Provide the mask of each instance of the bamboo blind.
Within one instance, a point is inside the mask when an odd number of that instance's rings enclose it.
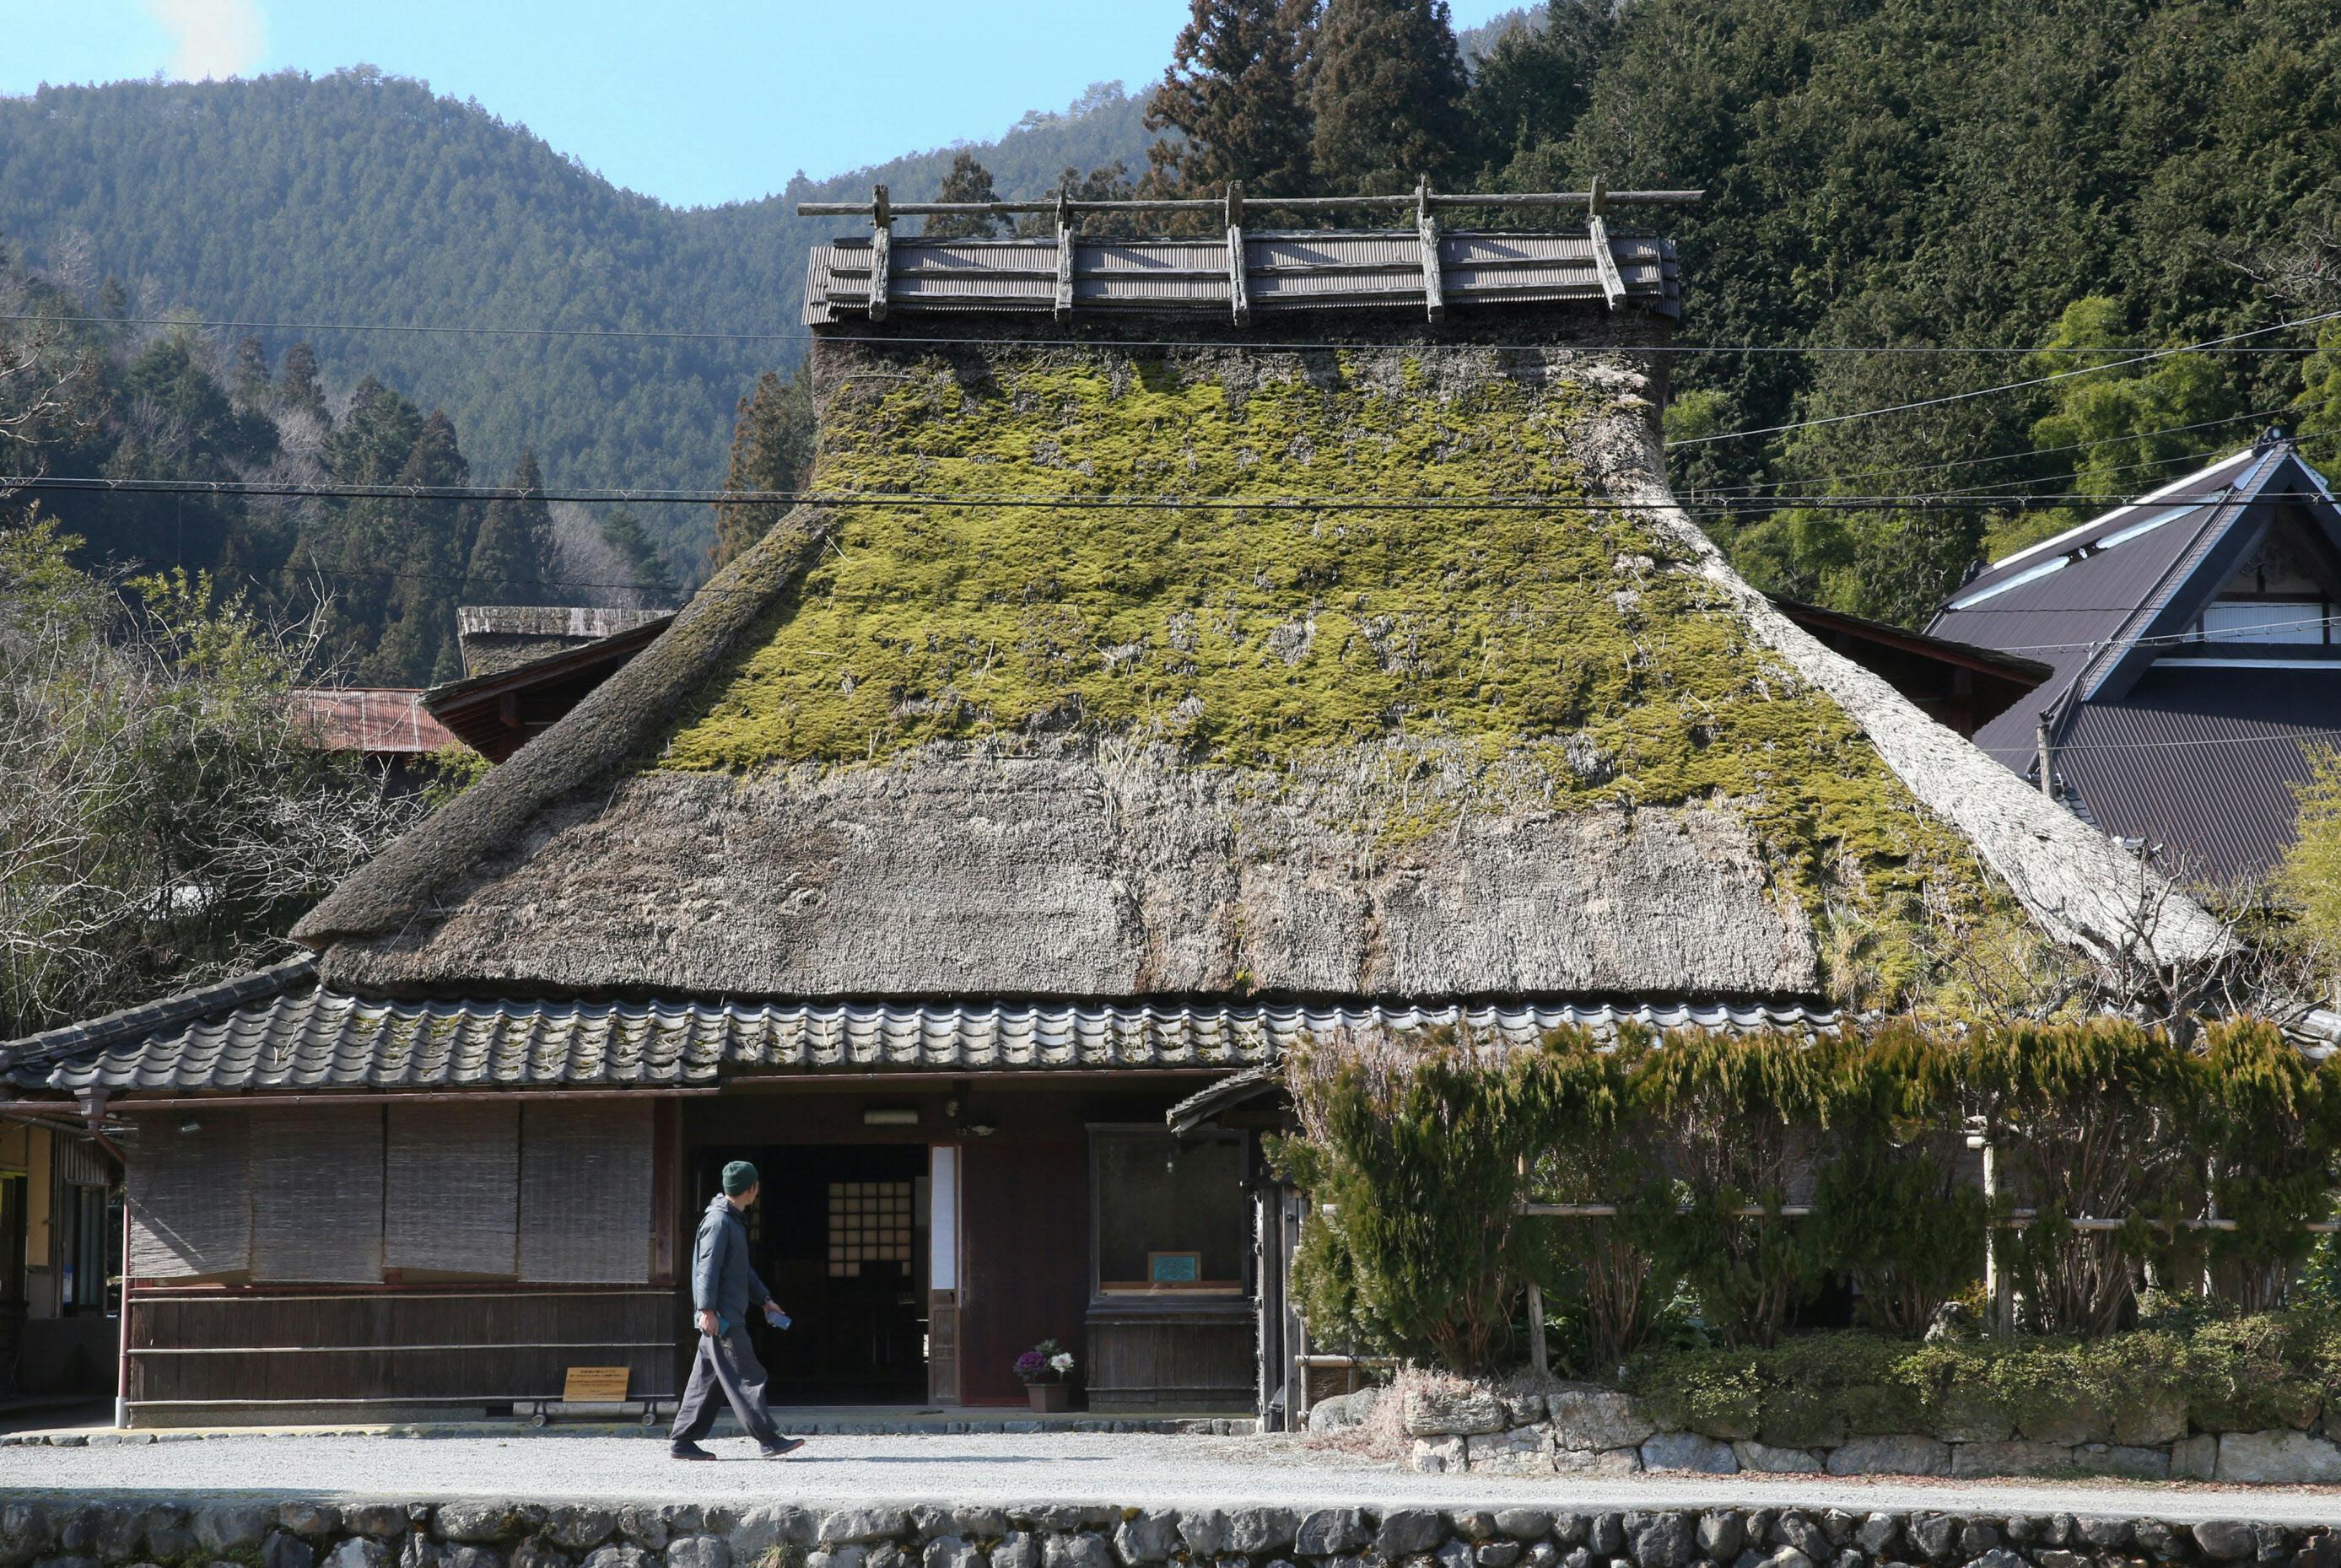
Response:
[[[108,1186],[112,1178],[109,1167],[95,1143],[86,1139],[60,1136],[55,1140],[57,1178],[62,1185]]]
[[[520,1277],[523,1282],[643,1284],[649,1283],[652,1149],[652,1108],[648,1103],[603,1106],[570,1102],[528,1105],[523,1112],[520,1171]]]
[[[370,1283],[381,1280],[384,1259],[384,1107],[303,1106],[242,1113],[238,1118],[252,1123],[250,1160],[255,1201],[253,1205],[252,1273],[256,1280],[310,1283]]]
[[[184,1126],[166,1120],[144,1127],[129,1170],[130,1275],[144,1278],[181,1278],[239,1273],[251,1266],[253,1226],[248,1148],[251,1116],[234,1110],[191,1119]]]
[[[389,1107],[384,1263],[394,1268],[512,1277],[516,1272],[520,1134],[520,1106],[492,1103]]]

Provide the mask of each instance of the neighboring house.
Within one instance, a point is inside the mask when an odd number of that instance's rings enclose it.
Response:
[[[656,638],[673,619],[672,613],[593,609],[468,607],[458,610],[466,679],[437,687],[423,694],[423,703],[445,729],[494,762],[503,762],[531,738],[549,728]]]
[[[2018,703],[2051,676],[2053,668],[2045,662],[1953,641],[1771,594],[1772,604],[1823,644],[1882,678],[1929,718],[1970,739],[1979,729]]]
[[[672,613],[666,610],[575,606],[462,606],[457,609],[458,638],[465,680],[498,675],[546,658],[670,620]]]
[[[433,777],[432,754],[459,743],[458,738],[426,710],[423,692],[414,689],[354,688],[309,688],[294,690],[292,700],[295,719],[311,726],[318,745],[330,750],[360,752],[377,770],[392,791],[402,793],[427,786]]]
[[[119,1164],[107,1142],[79,1123],[68,1104],[53,1116],[22,1115],[0,1122],[0,1397],[110,1394],[115,1384],[123,1231]]]
[[[1929,628],[1934,634],[2048,663],[2054,671],[2035,694],[1980,728],[1976,743],[2037,787],[2045,760],[2057,799],[2124,844],[2154,851],[2162,868],[2180,879],[2235,891],[2258,885],[2291,844],[2296,808],[2292,788],[2309,777],[2308,752],[2341,740],[2341,511],[2324,480],[2286,441],[2273,436],[2085,524],[1987,565],[1946,602]]]
[[[606,659],[583,700],[327,898],[296,930],[314,957],[0,1049],[0,1071],[25,1100],[131,1126],[127,1418],[138,1424],[500,1407],[557,1395],[573,1366],[623,1367],[634,1397],[672,1398],[683,1361],[691,1226],[726,1159],[752,1157],[766,1175],[751,1244],[797,1325],[759,1341],[789,1400],[1021,1403],[1013,1358],[1045,1337],[1073,1348],[1093,1411],[1280,1415],[1306,1343],[1285,1293],[1301,1208],[1269,1169],[1254,1094],[1290,1051],[1345,1029],[1410,1038],[1456,1019],[1519,1043],[1564,1023],[1823,1030],[1886,998],[1844,954],[1942,946],[1918,888],[2097,958],[2185,965],[2224,950],[2220,928],[2183,897],[2139,911],[2136,863],[1739,581],[1667,491],[1658,429],[1677,285],[1663,241],[1564,234],[1439,233],[1430,221],[1399,233],[877,244],[866,234],[815,248],[807,303],[823,486],[858,499],[795,508],[628,659],[600,640],[526,667]]]

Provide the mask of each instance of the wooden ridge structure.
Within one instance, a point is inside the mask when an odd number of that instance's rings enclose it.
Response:
[[[1597,294],[1614,312],[1640,297],[1672,303],[1672,253],[1657,242],[1615,238],[1608,224],[1609,208],[1696,203],[1704,191],[1609,191],[1599,178],[1585,192],[1439,194],[1424,177],[1411,194],[1248,198],[1240,182],[1230,182],[1222,197],[1081,201],[1061,191],[1053,200],[896,203],[882,183],[867,203],[802,203],[800,216],[866,216],[872,234],[817,249],[806,318],[816,325],[835,319],[816,305],[858,310],[881,323],[899,307],[1047,309],[1062,323],[1081,304],[1131,305],[1110,287],[1083,290],[1080,283],[1134,271],[1157,286],[1136,296],[1141,308],[1222,303],[1235,326],[1250,325],[1256,301],[1264,304],[1396,303],[1420,303],[1432,324],[1446,321],[1450,291],[1468,301],[1517,303],[1529,298]],[[1474,233],[1459,246],[1441,230],[1440,211],[1581,209],[1587,217],[1584,235]],[[1119,242],[1079,233],[1083,215],[1137,213],[1222,216],[1223,240]],[[899,241],[892,231],[897,218],[1051,216],[1055,218],[1055,239]],[[1247,227],[1253,211],[1274,214],[1412,213],[1412,233]],[[1254,279],[1264,273],[1282,286],[1262,292]],[[1509,241],[1513,254],[1490,253],[1489,242]],[[981,253],[987,247],[1014,247],[1005,259]],[[1557,263],[1584,278],[1553,276]],[[1390,273],[1411,273],[1401,289]],[[897,285],[912,283],[915,303]]]

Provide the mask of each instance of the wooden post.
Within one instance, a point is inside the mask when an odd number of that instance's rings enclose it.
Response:
[[[1612,253],[1603,213],[1607,193],[1604,180],[1597,175],[1591,184],[1589,200],[1589,231],[1593,262],[1609,307],[1613,311],[1622,308],[1626,300],[1625,285]]]
[[[1991,1329],[1997,1334],[2013,1334],[2015,1324],[2013,1281],[2000,1256],[1999,1219],[1994,1212],[1987,1222],[1986,1243],[1986,1286],[1990,1304]],[[1998,1189],[1996,1152],[1987,1120],[1981,1140],[1983,1193],[1988,1209],[1995,1208]]]
[[[1529,1351],[1532,1367],[1539,1378],[1549,1377],[1549,1367],[1544,1309],[1540,1288],[1531,1282],[1527,1288]]]
[[[1250,311],[1246,274],[1246,262],[1242,232],[1243,201],[1240,182],[1230,181],[1226,195],[1226,229],[1232,320],[1236,325],[1248,325]]]
[[[887,185],[881,184],[873,187],[873,229],[867,316],[873,322],[883,322],[888,314],[888,297],[891,271],[891,226],[892,218]]]
[[[1069,320],[1073,309],[1074,248],[1075,243],[1068,193],[1061,185],[1057,209],[1057,241],[1054,317],[1060,323]]]
[[[2052,723],[2048,710],[2044,709],[2036,725],[2036,741],[2038,774],[2038,788],[2043,794],[2054,799],[2056,795],[2053,761]]]
[[[1428,321],[1435,324],[1443,322],[1444,311],[1442,263],[1439,250],[1439,229],[1430,205],[1430,193],[1427,174],[1419,178],[1417,196],[1417,226]]]

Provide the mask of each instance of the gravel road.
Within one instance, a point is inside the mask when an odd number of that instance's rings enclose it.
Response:
[[[428,1502],[485,1495],[524,1501],[623,1501],[735,1503],[783,1500],[818,1506],[941,1502],[1014,1506],[1060,1501],[1131,1506],[1542,1505],[1579,1511],[1728,1505],[2156,1517],[2177,1523],[2222,1518],[2297,1524],[2341,1523],[2341,1489],[2267,1489],[2105,1482],[1993,1482],[1679,1475],[1552,1479],[1411,1474],[1308,1449],[1293,1439],[1062,1434],[822,1437],[782,1464],[757,1461],[744,1438],[710,1444],[726,1463],[691,1465],[672,1462],[655,1438],[518,1433],[509,1436],[403,1437],[305,1434],[0,1449],[0,1496],[47,1491],[95,1501],[111,1493],[252,1494]]]

